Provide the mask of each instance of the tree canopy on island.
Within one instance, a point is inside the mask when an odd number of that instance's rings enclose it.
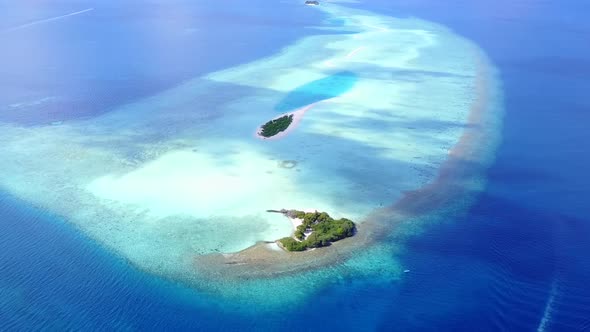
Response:
[[[328,246],[333,242],[340,240],[344,238],[353,236],[355,231],[355,225],[351,220],[344,218],[336,220],[332,218],[325,212],[321,212],[306,213],[302,211],[292,211],[291,215],[296,218],[303,220],[302,224],[298,226],[294,234],[295,239],[291,237],[285,237],[279,241],[286,250],[291,251],[303,251],[310,248],[316,248]],[[305,233],[311,231],[311,232],[306,238]]]
[[[276,119],[270,121],[266,123],[262,126],[262,130],[260,134],[264,137],[271,137],[287,129],[293,120],[293,115],[289,114]]]

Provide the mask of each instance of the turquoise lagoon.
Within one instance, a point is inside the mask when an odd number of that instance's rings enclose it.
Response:
[[[375,283],[397,280],[404,269],[394,257],[404,247],[378,239],[418,232],[428,223],[439,222],[443,210],[461,211],[469,205],[470,198],[486,185],[480,176],[497,144],[501,115],[501,90],[494,68],[478,46],[441,25],[414,18],[396,18],[328,3],[312,10],[321,10],[327,19],[317,30],[326,32],[308,36],[263,59],[195,77],[175,87],[92,118],[67,121],[56,125],[22,126],[12,123],[0,123],[0,158],[14,161],[0,165],[0,185],[14,196],[64,218],[75,227],[139,269],[224,298],[232,298],[234,304],[255,303],[262,309],[302,299],[324,284],[341,280],[344,276],[371,277]],[[279,208],[316,209],[358,221],[360,235],[334,247],[300,255],[285,253],[269,243],[293,232],[289,220],[264,211]],[[280,112],[291,111],[315,102],[293,133],[277,141],[261,141],[254,136],[257,127]],[[454,204],[440,204],[439,196],[448,193]],[[296,167],[284,168],[286,160]]]
[[[294,89],[290,92],[275,106],[275,110],[282,112],[292,111],[299,108],[325,100],[337,97],[345,93],[355,86],[357,79],[357,75],[353,72],[341,71],[305,84]]]

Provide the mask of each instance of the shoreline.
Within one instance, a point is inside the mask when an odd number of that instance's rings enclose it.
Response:
[[[457,142],[449,151],[435,178],[420,188],[404,193],[402,197],[388,206],[374,210],[358,226],[357,235],[338,242],[326,250],[305,251],[297,254],[287,252],[288,256],[280,255],[258,244],[227,256],[212,254],[193,257],[193,265],[200,270],[199,277],[206,279],[221,275],[230,280],[237,280],[257,278],[262,279],[294,274],[326,267],[350,258],[356,250],[363,250],[387,237],[396,236],[396,228],[408,220],[424,217],[437,210],[443,210],[462,203],[459,199],[480,190],[470,183],[487,168],[485,158],[481,164],[471,162],[483,160],[473,156],[489,153],[490,148],[480,149],[491,136],[493,144],[498,144],[494,139],[498,134],[494,132],[495,126],[486,127],[487,122],[493,123],[495,110],[489,99],[490,89],[496,82],[495,77],[488,66],[487,59],[481,52],[474,50],[477,54],[478,60],[474,86],[476,93],[468,114],[464,131]],[[391,220],[387,224],[379,221],[384,219]]]
[[[305,113],[314,107],[318,103],[313,103],[308,105],[291,112],[284,113],[268,121],[275,120],[288,115],[294,115],[291,123],[285,130],[280,132],[275,135],[269,137],[265,137],[261,135],[263,124],[259,126],[256,130],[255,134],[256,138],[263,140],[277,140],[282,138],[290,134],[299,124],[302,120]]]
[[[292,218],[286,215],[284,216],[290,220],[293,227],[293,232],[296,231],[297,227],[303,223],[303,220],[298,218]],[[320,211],[317,209],[293,209],[295,210],[302,211],[306,213],[312,213]]]
[[[168,228],[165,223],[145,223],[156,219],[155,217],[145,218],[143,224],[128,222],[123,223],[118,221],[132,221],[134,214],[143,218],[143,212],[129,209],[121,204],[112,204],[108,201],[110,209],[104,209],[107,204],[101,205],[104,199],[87,192],[85,180],[100,175],[126,174],[136,170],[144,170],[143,166],[154,160],[158,161],[158,174],[166,174],[166,162],[171,160],[162,158],[169,151],[175,152],[180,148],[190,148],[185,143],[190,143],[191,157],[187,159],[189,163],[171,163],[171,165],[189,165],[191,170],[187,175],[199,174],[202,156],[208,155],[206,140],[201,141],[201,137],[213,133],[217,139],[222,132],[215,127],[211,128],[200,124],[200,120],[224,121],[223,117],[235,110],[247,115],[250,125],[246,128],[238,126],[240,139],[232,145],[227,144],[221,154],[211,154],[210,161],[219,161],[217,166],[232,165],[231,161],[250,161],[251,169],[265,171],[261,166],[267,166],[273,171],[277,160],[300,159],[293,155],[293,150],[305,157],[313,155],[306,153],[307,144],[290,144],[300,139],[305,140],[309,134],[321,133],[323,128],[313,121],[298,130],[304,130],[288,140],[269,145],[252,140],[251,134],[257,122],[255,114],[251,114],[252,107],[246,103],[252,98],[278,96],[296,86],[300,86],[307,77],[311,78],[324,72],[321,66],[321,59],[324,53],[328,54],[327,42],[343,42],[345,47],[350,43],[351,47],[335,48],[333,53],[350,51],[355,45],[348,42],[356,37],[365,37],[365,31],[360,28],[360,32],[351,36],[314,36],[286,49],[276,57],[265,58],[245,67],[240,67],[224,69],[221,73],[226,73],[226,78],[221,74],[211,74],[212,79],[203,82],[195,80],[181,87],[134,104],[95,122],[83,123],[86,127],[71,123],[66,126],[52,127],[49,132],[30,130],[31,142],[44,142],[54,137],[65,144],[31,144],[23,145],[28,141],[15,141],[15,147],[31,147],[31,151],[41,152],[39,160],[50,165],[58,165],[50,168],[38,167],[52,176],[37,177],[34,167],[43,166],[42,164],[18,153],[16,148],[12,153],[16,158],[14,165],[21,163],[28,168],[22,171],[16,171],[16,166],[6,165],[5,170],[7,174],[25,175],[30,176],[30,182],[36,184],[41,190],[19,187],[19,178],[15,176],[8,176],[5,185],[12,190],[14,194],[23,197],[45,197],[35,202],[56,214],[61,215],[90,237],[96,240],[134,267],[147,273],[185,285],[193,289],[225,296],[243,297],[255,294],[247,288],[265,281],[265,289],[273,288],[291,278],[300,280],[300,277],[307,275],[313,278],[314,287],[308,287],[309,290],[320,286],[334,276],[349,273],[365,273],[348,266],[350,261],[352,265],[359,262],[358,256],[372,256],[373,249],[379,249],[391,245],[397,245],[397,239],[390,242],[391,238],[403,232],[397,225],[411,225],[411,221],[420,226],[425,221],[408,219],[433,216],[437,218],[440,214],[437,209],[447,209],[449,204],[456,206],[463,205],[464,194],[472,189],[459,183],[468,181],[475,182],[479,179],[468,179],[470,171],[479,177],[482,169],[479,159],[469,155],[490,154],[493,149],[493,143],[488,147],[489,136],[497,135],[493,130],[472,135],[473,142],[461,144],[468,132],[474,133],[482,128],[465,128],[466,123],[479,122],[484,123],[485,119],[472,119],[474,109],[480,108],[501,114],[501,109],[495,110],[486,105],[485,98],[479,98],[473,82],[477,75],[475,71],[477,60],[472,58],[465,63],[470,67],[459,72],[466,72],[465,84],[469,86],[468,97],[460,110],[460,129],[456,130],[444,149],[436,152],[437,161],[431,173],[426,174],[427,178],[419,184],[414,182],[414,178],[407,178],[416,185],[407,188],[412,191],[396,193],[395,200],[390,196],[382,200],[384,206],[390,206],[384,210],[374,203],[374,210],[369,211],[356,218],[361,222],[358,233],[353,240],[343,240],[335,244],[332,248],[295,255],[279,251],[269,253],[271,247],[276,247],[271,244],[265,246],[263,241],[240,251],[224,250],[225,242],[230,240],[229,235],[242,239],[241,231],[230,232],[213,245],[207,243],[206,248],[221,247],[217,252],[226,252],[220,258],[215,252],[204,256],[198,245],[200,235],[211,237],[206,233],[199,233],[199,228],[194,232],[195,238],[184,238],[190,234],[181,228],[183,224],[193,226],[195,222],[187,222],[176,216],[165,221],[178,222],[177,226]],[[201,96],[208,96],[210,91],[217,91],[218,84],[227,83],[254,89],[244,97],[238,94],[235,100],[233,93],[223,97],[228,100],[226,104],[219,102],[219,110],[221,117],[217,120],[215,111],[209,111],[204,115],[196,115],[200,112],[185,113],[182,107],[169,107],[173,105],[191,104]],[[117,137],[130,144],[141,143],[139,151],[143,154],[127,156],[125,149],[106,150],[107,144],[99,149],[84,149],[84,144],[100,142],[102,131],[111,128],[106,125],[112,122],[118,123]],[[318,197],[329,197],[321,191],[323,187],[318,187],[315,192],[301,192],[299,186],[303,183],[294,181],[292,188],[275,181],[267,184],[274,191],[273,195],[284,195],[288,193],[282,189],[288,189],[304,197],[316,193]],[[341,65],[364,69],[364,61],[372,62],[377,68],[386,68],[395,61],[389,59],[387,53],[375,53],[376,56],[383,54],[384,62],[380,62],[371,58],[365,58],[365,51],[359,51],[353,55],[359,58],[357,62],[353,62]],[[142,117],[140,121],[128,126],[126,121],[112,121],[116,120],[127,120],[131,117],[140,114],[139,109],[157,110],[162,107],[179,110],[172,112],[148,112],[150,116]],[[376,104],[370,107],[362,103],[366,99],[356,96],[347,106],[370,112],[380,109],[380,105]],[[261,236],[244,243],[242,247],[236,246],[234,250],[246,247],[261,239],[271,240],[276,236],[288,234],[289,230],[287,224],[282,224],[282,231],[271,236]],[[253,157],[264,156],[266,151],[275,149],[284,154],[266,160],[252,158],[243,151],[254,153]],[[77,141],[77,136],[82,128],[89,128],[96,131],[95,135]],[[381,260],[361,266],[365,268],[373,268],[388,271],[394,268],[385,267]],[[269,101],[276,100],[272,98],[252,105],[267,108],[264,112],[269,116],[277,113],[268,109]],[[189,195],[180,195],[195,201],[190,203],[191,210],[198,201],[198,190],[191,190]],[[144,135],[151,138],[160,138],[160,134],[171,139],[160,144],[159,139],[153,142],[140,139]],[[20,134],[24,129],[6,128],[11,129],[2,136],[9,137],[14,133]],[[423,66],[417,64],[417,69],[422,68],[428,69],[432,56],[427,56]],[[299,176],[295,171],[287,173],[279,169],[284,178]],[[65,175],[59,166],[66,161],[70,171]],[[282,134],[279,139],[293,132],[297,128],[290,124],[286,133]],[[144,181],[158,177],[144,173],[139,173]],[[455,159],[457,167],[445,169],[450,159]],[[388,180],[395,173],[391,172],[383,172],[382,180]],[[248,227],[258,227],[254,217],[247,221]],[[468,160],[476,161],[473,166],[460,162],[466,155]],[[239,179],[255,179],[251,171],[246,173]],[[236,205],[226,204],[219,211],[233,210]],[[142,131],[137,129],[150,124],[159,124],[148,130]],[[427,187],[442,179],[446,181],[439,187]],[[497,123],[490,122],[490,129],[496,130],[500,127]],[[470,49],[465,49],[461,56],[471,57]],[[425,91],[417,96],[431,93],[424,85],[421,90]],[[189,120],[194,120],[200,125],[185,125]],[[429,46],[427,38],[417,38],[425,43],[423,47]],[[437,36],[438,26],[433,26],[432,35]],[[307,70],[291,73],[291,68],[299,68]],[[436,120],[436,114],[425,112],[431,119]],[[233,186],[226,192],[233,193],[239,188]],[[379,44],[374,40],[369,38],[371,47]],[[264,208],[270,200],[259,200]],[[167,230],[176,230],[179,236],[174,236]],[[212,197],[208,189],[203,197],[208,198]],[[284,205],[295,203],[292,199],[287,199]],[[135,250],[142,245],[151,250]],[[421,24],[417,25],[412,23],[410,27],[424,28]],[[190,186],[190,182],[182,181],[181,186]],[[260,183],[253,181],[251,188],[257,187]],[[172,201],[173,195],[169,195],[164,201]],[[319,141],[313,137],[309,146]],[[310,204],[304,203],[303,206],[316,205],[312,199]],[[140,203],[150,209],[155,205]],[[338,112],[334,112],[333,119],[338,120]],[[314,117],[323,113],[318,112],[308,115]],[[93,220],[101,220],[92,224],[84,223]],[[251,149],[242,149],[249,144],[253,145]],[[338,193],[334,191],[329,193],[336,198]],[[211,167],[213,174],[217,174],[217,169]],[[494,95],[497,91],[490,89],[490,94]],[[177,174],[175,170],[170,169],[170,174]],[[447,171],[450,179],[446,179],[444,175]],[[345,187],[333,186],[342,191]],[[255,211],[261,211],[260,206],[256,206]],[[134,195],[143,194],[140,189]],[[483,88],[487,90],[484,77]],[[448,34],[443,29],[443,38]],[[209,98],[204,98],[203,103],[208,102]],[[57,192],[52,188],[63,188]],[[174,241],[166,244],[163,240]],[[309,52],[317,48],[319,52]],[[330,271],[334,266],[338,271]],[[455,113],[452,107],[448,112]],[[371,153],[371,150],[358,153]],[[270,90],[261,90],[259,94],[257,88]],[[494,104],[489,105],[495,105],[495,99],[490,99]],[[275,220],[278,224],[285,221]],[[375,24],[379,24],[378,15]],[[397,146],[397,142],[388,145]],[[408,52],[401,52],[401,57]],[[154,136],[149,136],[154,133],[160,133]],[[414,50],[418,46],[412,44]],[[268,68],[276,69],[269,72]],[[405,198],[404,204],[399,203]],[[359,90],[360,96],[364,90]],[[352,129],[355,123],[350,123]],[[182,139],[188,139],[183,144]],[[474,45],[473,50],[479,49]],[[388,112],[393,110],[386,107]],[[64,148],[53,147],[60,145]],[[400,147],[404,142],[400,140]],[[126,135],[130,135],[127,141]],[[465,208],[461,206],[458,210]],[[389,238],[381,241],[385,237]]]
[[[285,217],[289,219],[292,225],[293,229],[291,233],[290,237],[299,242],[301,242],[301,240],[297,239],[294,235],[294,234],[297,229],[297,227],[303,224],[303,220],[299,218],[292,218],[285,214],[284,215]],[[302,211],[306,213],[311,213],[318,212],[318,210],[316,209],[302,209],[298,211]],[[279,240],[281,239],[276,239],[275,242],[279,243],[279,246],[284,250],[288,252],[290,252],[290,251],[283,248]],[[309,234],[305,235],[304,235],[306,239]]]

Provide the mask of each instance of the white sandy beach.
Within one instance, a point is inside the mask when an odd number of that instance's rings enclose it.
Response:
[[[293,229],[293,231],[291,235],[297,230],[297,227],[303,224],[303,220],[299,218],[292,218],[288,217],[288,218],[291,222]],[[306,213],[311,213],[318,212],[318,209],[311,209],[307,208],[309,209],[302,209],[298,211],[302,211]],[[295,238],[295,240],[299,241],[299,240]]]

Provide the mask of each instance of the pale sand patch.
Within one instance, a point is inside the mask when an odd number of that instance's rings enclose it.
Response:
[[[293,231],[295,231],[296,230],[298,226],[302,225],[303,221],[302,219],[298,218],[289,218],[291,222],[293,227]]]
[[[291,222],[293,227],[293,231],[292,236],[294,235],[293,234],[297,229],[297,227],[303,224],[303,220],[299,218],[292,218],[288,217],[288,220],[289,218]],[[298,211],[302,211],[306,213],[311,213],[318,212],[318,210],[316,209],[303,209]],[[299,240],[293,237],[294,239],[298,241],[300,241]],[[310,234],[306,234],[305,237],[306,237]]]
[[[121,175],[106,175],[95,180],[87,188],[97,196],[132,204],[149,207],[151,212],[161,216],[168,216],[178,214],[187,214],[197,217],[207,217],[221,214],[228,206],[232,206],[232,214],[247,213],[257,206],[264,202],[269,205],[286,203],[275,194],[275,188],[280,187],[287,191],[293,190],[295,183],[288,178],[280,175],[270,176],[264,170],[271,168],[276,168],[275,163],[267,158],[252,151],[243,151],[237,155],[216,156],[184,150],[170,152],[151,162],[131,172]],[[258,188],[256,196],[252,194],[252,188]]]
[[[302,219],[296,218],[289,218],[292,222],[294,230],[296,230],[297,226],[301,225],[303,221]],[[295,210],[302,211],[305,213],[310,213],[321,212],[320,210],[316,209],[307,208],[305,209],[297,209]],[[330,212],[328,212],[326,213],[330,214]]]
[[[267,243],[265,244],[266,248],[270,249],[272,251],[276,251],[281,252],[285,251],[275,242],[271,242],[273,243]]]

